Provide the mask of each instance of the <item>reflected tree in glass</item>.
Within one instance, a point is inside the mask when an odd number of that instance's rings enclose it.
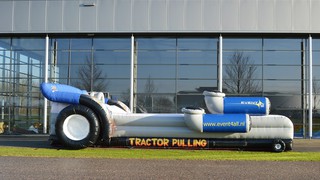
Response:
[[[225,88],[227,88],[230,93],[241,94],[245,94],[254,93],[258,91],[259,89],[258,84],[253,81],[255,72],[256,72],[257,68],[257,66],[251,61],[249,56],[246,55],[242,52],[237,51],[233,53],[233,54],[229,59],[229,64],[225,66],[225,79],[223,83],[224,83]]]
[[[81,66],[78,72],[80,80],[77,84],[77,85],[80,89],[84,89],[88,91],[95,91],[102,92],[106,91],[107,88],[109,84],[110,83],[106,82],[107,75],[105,75],[101,69],[91,60],[88,57],[85,65]]]

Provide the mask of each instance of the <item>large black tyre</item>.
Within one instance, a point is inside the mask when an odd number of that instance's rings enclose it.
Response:
[[[286,146],[284,142],[280,139],[277,140],[276,139],[272,145],[272,150],[275,152],[283,152],[286,148]]]
[[[100,128],[98,119],[95,113],[89,108],[83,105],[70,105],[62,110],[59,114],[56,121],[55,128],[56,134],[59,140],[66,148],[75,149],[79,149],[94,145],[98,138],[100,132]]]

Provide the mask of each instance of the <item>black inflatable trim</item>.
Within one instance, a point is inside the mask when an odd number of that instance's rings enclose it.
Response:
[[[110,126],[107,113],[101,105],[97,102],[90,96],[85,94],[83,94],[80,96],[79,103],[88,107],[93,110],[98,117],[100,125],[100,134],[98,140],[100,142],[96,142],[103,145],[109,146],[110,141],[109,130]]]
[[[62,144],[68,148],[73,149],[80,149],[85,148],[89,146],[92,146],[97,140],[99,135],[99,131],[100,131],[98,119],[94,112],[89,108],[85,106],[81,105],[70,105],[63,109],[59,114],[56,121],[55,128],[56,134],[59,140]],[[88,136],[81,140],[73,140],[68,138],[65,134],[63,130],[63,125],[65,121],[70,115],[75,115],[73,114],[78,114],[84,116],[88,121],[90,125],[90,130]]]

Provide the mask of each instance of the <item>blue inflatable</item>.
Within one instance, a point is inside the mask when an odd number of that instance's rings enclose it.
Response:
[[[87,91],[83,90],[67,85],[52,83],[42,83],[41,86],[41,91],[44,96],[49,100],[55,102],[65,103],[70,104],[79,104],[80,96],[83,94],[88,94]]]
[[[269,111],[267,108],[267,98],[263,97],[225,97],[224,100],[224,112],[225,114],[244,113],[253,114],[258,115],[256,114],[261,114],[265,115]]]

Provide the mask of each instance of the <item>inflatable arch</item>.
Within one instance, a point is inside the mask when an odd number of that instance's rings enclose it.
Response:
[[[107,146],[171,148],[203,148],[207,149],[216,148],[221,148],[262,149],[280,152],[288,150],[292,150],[293,132],[293,125],[290,119],[284,116],[278,115],[269,115],[270,101],[264,97],[225,97],[224,93],[210,92],[203,92],[208,111],[212,114],[206,114],[203,108],[199,108],[189,107],[183,108],[181,114],[153,114],[155,113],[137,114],[131,113],[129,108],[122,102],[104,98],[103,94],[98,92],[87,92],[68,85],[49,83],[41,83],[41,91],[44,96],[52,102],[51,106],[50,125],[50,140],[54,143],[59,143],[67,148],[78,149],[96,145]]]

